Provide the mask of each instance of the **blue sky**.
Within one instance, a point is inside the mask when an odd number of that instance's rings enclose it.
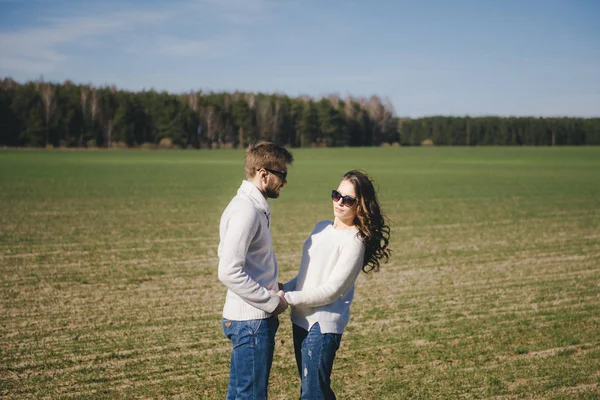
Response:
[[[427,0],[415,1],[258,0],[178,0],[164,1],[0,0],[0,77],[9,76],[20,82],[41,78],[56,82],[67,80],[99,86],[115,84],[119,88],[137,91],[151,88],[177,93],[193,90],[224,91],[278,92],[292,96],[307,95],[316,98],[329,95],[368,97],[374,94],[391,101],[398,116],[418,117],[432,115],[600,116],[600,0]]]

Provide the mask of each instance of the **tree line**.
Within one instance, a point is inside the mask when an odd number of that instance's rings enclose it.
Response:
[[[247,93],[205,93],[197,90],[182,94],[173,94],[151,90],[138,92],[119,90],[114,86],[98,87],[77,84],[67,81],[61,84],[38,80],[20,84],[8,77],[0,81],[0,145],[26,147],[169,147],[192,148],[245,147],[250,143],[266,140],[293,147],[311,147],[405,145],[600,145],[600,118],[471,117],[451,117],[439,116],[413,119],[396,117],[391,101],[374,96],[362,98],[331,96],[315,99],[307,96],[291,97],[279,94]]]

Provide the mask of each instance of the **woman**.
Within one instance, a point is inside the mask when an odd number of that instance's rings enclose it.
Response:
[[[334,221],[319,221],[304,244],[301,265],[297,276],[283,285],[285,299],[292,307],[291,316],[296,360],[301,380],[301,399],[335,399],[335,395],[330,386],[330,378],[336,353],[339,347],[342,334],[349,319],[349,311],[354,292],[355,283],[361,269],[366,273],[379,270],[380,259],[388,260],[390,253],[388,246],[390,230],[380,209],[373,183],[364,172],[353,170],[344,175],[337,189],[332,191]]]

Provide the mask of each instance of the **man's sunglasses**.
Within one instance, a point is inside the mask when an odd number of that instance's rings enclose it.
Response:
[[[260,171],[260,169],[263,169],[277,176],[283,181],[287,181],[286,176],[287,178],[287,172],[274,170],[267,168],[263,168],[265,167],[257,169],[257,171]]]
[[[331,196],[333,201],[337,203],[341,198],[342,200],[342,205],[346,206],[347,207],[351,207],[355,204],[356,200],[356,199],[350,196],[346,195],[344,196],[336,190],[332,190],[332,192]]]

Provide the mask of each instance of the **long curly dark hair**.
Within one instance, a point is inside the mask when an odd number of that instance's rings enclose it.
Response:
[[[358,234],[366,245],[362,270],[366,273],[373,271],[378,272],[380,265],[380,260],[387,262],[391,254],[391,249],[388,247],[390,235],[390,227],[386,224],[385,219],[378,202],[377,196],[373,182],[366,173],[358,170],[352,170],[343,175],[342,180],[346,180],[353,184],[356,194],[356,216],[353,222],[360,232]]]

